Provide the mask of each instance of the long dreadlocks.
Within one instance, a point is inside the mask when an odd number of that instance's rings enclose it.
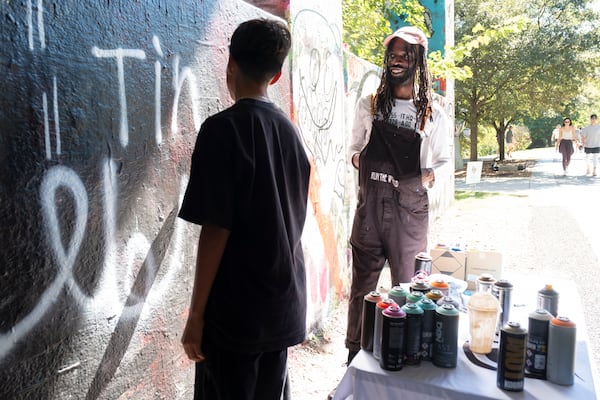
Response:
[[[429,115],[432,102],[431,91],[431,79],[427,65],[425,49],[419,45],[413,45],[406,43],[406,50],[409,57],[409,61],[415,60],[416,67],[415,74],[417,78],[413,87],[412,99],[413,97],[417,111],[417,121],[421,121],[421,130],[423,127],[424,121]],[[384,122],[389,119],[393,106],[394,98],[393,85],[388,74],[388,65],[389,53],[392,48],[393,41],[388,44],[385,54],[385,63],[380,83],[374,99],[374,110],[383,116]],[[418,93],[415,92],[418,88]],[[409,62],[409,65],[413,63]]]

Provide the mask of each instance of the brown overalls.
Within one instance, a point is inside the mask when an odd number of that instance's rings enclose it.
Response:
[[[353,258],[351,291],[349,304],[346,346],[349,350],[360,351],[361,325],[363,298],[368,292],[375,290],[382,269],[387,259],[390,266],[392,286],[404,282],[409,282],[414,275],[415,254],[427,250],[428,210],[428,199],[426,190],[422,187],[420,157],[421,137],[416,130],[403,128],[378,120],[374,120],[369,141],[359,156],[359,185],[358,200],[350,240]]]

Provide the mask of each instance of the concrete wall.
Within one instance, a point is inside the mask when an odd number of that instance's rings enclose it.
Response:
[[[26,0],[0,2],[0,74],[0,399],[176,399],[191,398],[194,366],[184,356],[179,342],[191,294],[198,228],[176,218],[189,170],[189,162],[198,128],[207,116],[231,105],[224,80],[229,36],[241,21],[266,14],[257,5],[290,21],[295,44],[283,79],[271,89],[270,97],[296,120],[314,168],[304,242],[308,268],[310,326],[322,325],[336,298],[348,291],[349,275],[347,239],[354,207],[355,181],[345,159],[349,122],[356,97],[373,85],[375,67],[346,56],[341,46],[341,1],[257,1],[225,0],[63,1]]]

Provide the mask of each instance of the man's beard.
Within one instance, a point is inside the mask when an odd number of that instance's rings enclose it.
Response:
[[[413,80],[415,74],[415,70],[416,70],[415,66],[411,66],[405,70],[401,75],[397,76],[392,75],[391,71],[389,67],[387,69],[387,73],[388,83],[393,86],[405,85]]]

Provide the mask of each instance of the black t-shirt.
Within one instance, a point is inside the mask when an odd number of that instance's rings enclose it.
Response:
[[[248,352],[280,350],[304,341],[306,326],[306,282],[303,253],[300,240],[306,215],[310,166],[297,131],[285,114],[273,104],[250,99],[242,99],[231,107],[207,119],[203,124],[198,135],[192,159],[190,178],[179,217],[198,225],[213,224],[228,229],[231,233],[216,277],[209,296],[205,314],[205,336],[233,350]]]

